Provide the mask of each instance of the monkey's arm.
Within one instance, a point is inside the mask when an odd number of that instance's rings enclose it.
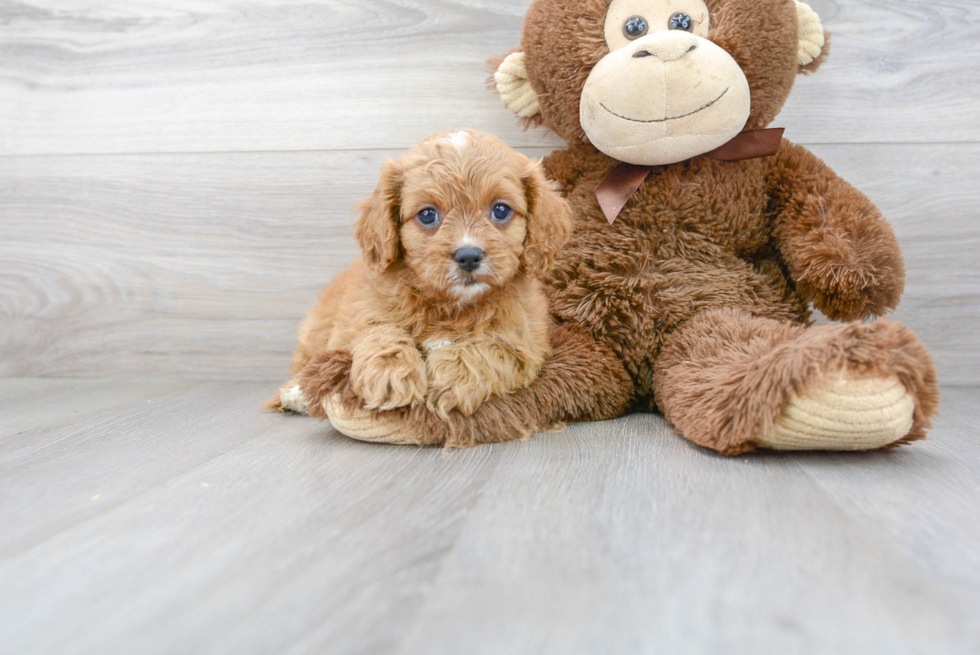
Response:
[[[904,263],[896,237],[879,210],[866,196],[836,175],[830,168],[808,150],[784,140],[774,161],[769,180],[773,212],[773,233],[778,248],[801,295],[834,320],[857,320],[878,316],[897,306],[904,287]]]

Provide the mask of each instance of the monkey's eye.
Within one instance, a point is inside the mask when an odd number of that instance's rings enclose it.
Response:
[[[643,36],[648,33],[648,23],[642,16],[633,16],[626,20],[623,27],[623,33],[627,39],[634,40]]]
[[[491,217],[498,222],[505,222],[511,218],[513,214],[513,210],[507,205],[503,203],[498,203],[492,208]]]
[[[685,13],[678,12],[674,14],[669,18],[668,27],[671,30],[677,30],[692,31],[694,26],[691,17]]]
[[[439,215],[436,209],[430,207],[420,210],[417,216],[417,219],[420,224],[427,227],[431,227],[435,225],[439,222]]]

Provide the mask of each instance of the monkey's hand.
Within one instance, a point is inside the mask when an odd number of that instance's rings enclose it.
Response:
[[[904,287],[904,262],[894,233],[875,205],[863,194],[840,178],[815,156],[804,148],[784,142],[774,166],[774,200],[778,208],[773,231],[779,250],[799,293],[829,317],[836,320],[859,320],[878,316],[897,306]]]

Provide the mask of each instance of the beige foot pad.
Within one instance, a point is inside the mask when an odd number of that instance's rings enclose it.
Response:
[[[781,416],[771,428],[756,439],[760,446],[782,450],[869,450],[883,447],[901,439],[909,433],[913,423],[914,399],[896,376],[883,378],[851,377],[845,372],[833,375],[801,393],[790,396]]]
[[[331,397],[324,400],[324,408],[333,427],[339,432],[353,439],[363,441],[396,444],[404,444],[417,443],[405,434],[403,423],[398,418],[371,410],[362,409],[350,410],[344,408],[337,402],[335,397]]]

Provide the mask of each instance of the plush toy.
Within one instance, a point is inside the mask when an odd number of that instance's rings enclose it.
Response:
[[[445,422],[419,406],[384,413],[365,411],[347,383],[345,353],[321,353],[303,373],[301,385],[314,414],[327,414],[338,429],[354,438],[404,443],[463,445],[519,438],[561,422],[604,419],[633,410],[659,410],[687,439],[729,455],[759,448],[853,450],[886,448],[923,438],[938,404],[937,378],[928,352],[910,329],[890,321],[810,326],[811,304],[835,321],[858,321],[878,317],[897,305],[903,288],[904,265],[895,235],[875,206],[807,150],[781,138],[781,130],[766,129],[785,103],[797,74],[816,70],[828,47],[818,18],[806,4],[790,0],[535,0],[527,11],[521,50],[507,56],[495,71],[496,86],[508,107],[528,126],[544,125],[570,143],[544,160],[545,170],[560,186],[574,213],[574,233],[547,280],[554,319],[552,357],[531,387],[488,402],[469,418],[454,414]]]

